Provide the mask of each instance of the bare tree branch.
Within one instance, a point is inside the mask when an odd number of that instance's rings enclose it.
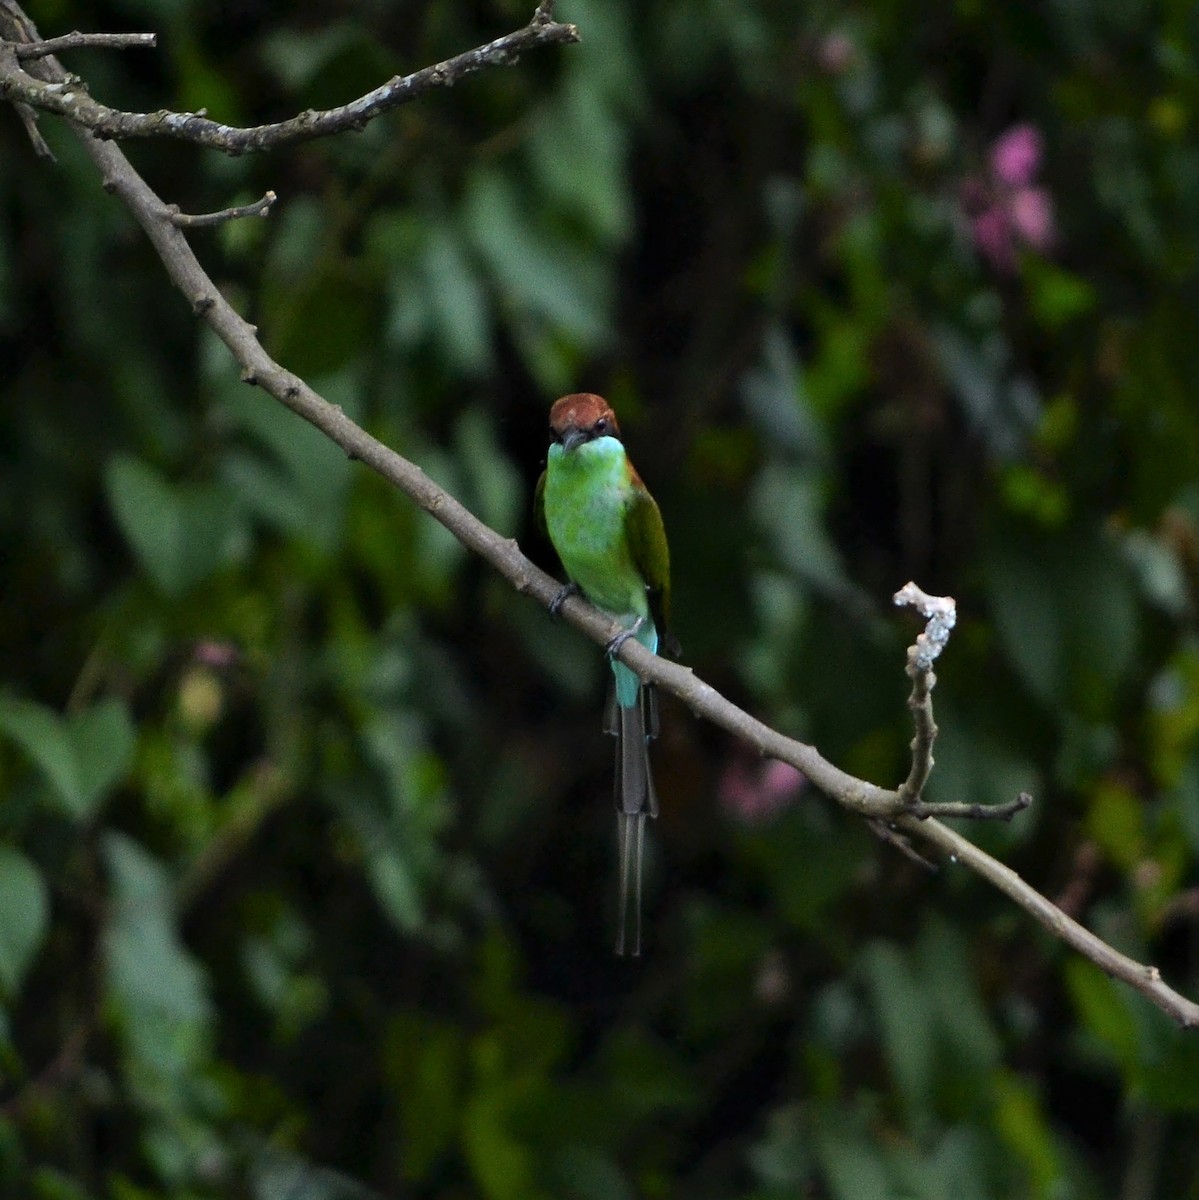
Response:
[[[909,775],[898,791],[910,810],[921,805],[923,792],[934,764],[933,749],[938,731],[933,714],[932,693],[937,680],[931,666],[948,641],[949,635],[956,621],[956,605],[951,597],[929,597],[914,582],[909,582],[893,596],[895,605],[916,607],[927,620],[927,626],[908,650],[906,672],[912,680],[912,692],[907,704],[913,716],[915,732],[911,745],[912,761]]]
[[[20,70],[17,54],[19,45],[40,42],[36,30],[14,0],[0,0],[0,76]],[[15,102],[14,108],[38,157],[55,163],[55,157],[37,127],[37,111],[25,103]]]
[[[906,815],[896,821],[898,827],[932,842],[954,861],[964,864],[992,884],[1042,924],[1050,933],[1087,958],[1109,976],[1127,983],[1171,1017],[1183,1028],[1199,1028],[1199,1006],[1165,984],[1157,967],[1140,963],[1116,950],[1080,924],[1028,884],[1015,872],[948,827],[935,820],[922,821]]]
[[[269,189],[260,199],[251,203],[206,214],[191,215],[180,212],[177,204],[166,205],[167,215],[172,224],[181,229],[191,229],[215,226],[233,220],[248,217],[266,217],[277,200],[277,194]]]
[[[916,851],[907,836],[899,832],[884,820],[871,818],[867,820],[867,825],[881,841],[893,847],[910,860],[931,873],[937,873],[939,869],[937,865]]]
[[[1000,804],[957,803],[953,802],[935,803],[913,802],[906,804],[904,813],[923,820],[930,817],[957,818],[976,820],[986,819],[1008,821],[1033,804],[1033,797],[1028,792],[1022,792],[1011,801]]]
[[[323,432],[344,451],[390,481],[447,528],[463,544],[491,564],[520,593],[530,595],[548,609],[561,590],[559,583],[528,560],[515,542],[494,532],[414,464],[378,441],[267,354],[252,327],[232,307],[201,266],[170,211],[112,142],[97,140],[85,125],[72,126],[101,174],[105,189],[116,194],[132,213],[159,254],[172,282],[231,352],[245,381],[260,387]],[[761,753],[794,765],[835,802],[893,833],[925,840],[996,887],[1056,936],[1112,976],[1129,984],[1185,1028],[1199,1028],[1199,1006],[1166,985],[1156,967],[1126,957],[1084,928],[1010,869],[927,813],[941,806],[922,806],[903,788],[890,790],[851,776],[825,759],[814,747],[788,738],[730,702],[686,667],[660,658],[631,638],[619,649],[619,657],[642,677],[679,697],[695,713],[750,743]],[[560,605],[563,618],[599,644],[606,645],[623,627],[579,597],[570,596]],[[24,95],[13,86],[14,72],[22,75],[14,54],[0,55],[0,94],[19,101]],[[552,4],[543,0],[527,29],[568,28],[571,34],[551,40],[576,40],[573,28],[548,25]],[[50,57],[40,63],[57,85],[65,81],[63,70]],[[933,724],[921,734],[918,715],[917,743],[928,742],[930,768]],[[973,806],[955,804],[947,815],[974,816]],[[931,675],[931,657],[914,662],[915,670]],[[37,39],[36,31],[22,14],[25,40]],[[16,9],[15,0],[0,0],[0,14]],[[493,60],[475,60],[475,70]]]
[[[22,62],[84,47],[112,49],[153,48],[157,46],[157,35],[153,33],[85,33],[77,31],[38,42],[19,44],[16,49],[17,59]]]
[[[933,713],[932,693],[937,681],[931,665],[946,646],[956,622],[956,603],[952,597],[932,597],[910,581],[893,596],[896,606],[914,606],[927,620],[926,628],[908,649],[906,671],[913,684],[908,706],[913,716],[915,732],[911,745],[912,759],[909,775],[898,791],[907,814],[923,819],[933,817],[1009,820],[1032,803],[1032,797],[1025,792],[1006,804],[992,805],[952,803],[925,803],[922,797],[934,763],[933,750],[938,732]]]
[[[913,657],[910,651],[906,670],[912,681],[912,691],[908,701],[908,707],[912,714],[915,731],[911,744],[912,758],[909,774],[899,790],[906,803],[913,807],[921,803],[921,798],[934,764],[933,750],[938,732],[933,713],[932,692],[936,682],[936,674],[930,669],[922,669],[915,665]]]
[[[487,44],[403,77],[398,76],[345,105],[322,111],[309,110],[284,121],[247,128],[229,126],[208,119],[204,113],[181,113],[163,110],[151,113],[133,113],[112,109],[90,98],[81,79],[66,75],[50,80],[10,67],[0,72],[0,98],[58,115],[104,139],[167,138],[200,144],[235,156],[364,128],[370,121],[438,87],[450,87],[468,75],[486,67],[514,64],[522,52],[548,45],[578,42],[577,27],[552,21],[552,3],[542,3],[528,25]]]

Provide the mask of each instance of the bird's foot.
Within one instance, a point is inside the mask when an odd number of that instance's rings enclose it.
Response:
[[[624,644],[630,639],[635,637],[645,625],[646,617],[639,617],[632,626],[613,637],[606,645],[605,652],[609,658],[614,658]]]
[[[581,588],[575,583],[569,582],[562,587],[550,602],[548,611],[553,616],[557,617],[564,602],[571,596],[581,594]]]

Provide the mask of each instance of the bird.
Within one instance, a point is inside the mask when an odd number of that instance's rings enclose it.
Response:
[[[627,456],[616,416],[606,399],[591,393],[573,393],[556,399],[549,412],[550,443],[544,470],[537,484],[534,504],[537,522],[554,547],[570,582],[556,596],[549,609],[555,614],[569,594],[580,592],[595,606],[620,621],[624,628],[606,647],[614,677],[603,728],[616,738],[615,798],[618,836],[619,911],[616,954],[641,954],[641,884],[645,818],[658,816],[658,800],[649,763],[648,741],[657,735],[657,711],[652,689],[615,656],[623,642],[633,637],[652,652],[677,649],[670,631],[670,554],[660,510]],[[632,933],[626,929],[630,905],[632,912]]]

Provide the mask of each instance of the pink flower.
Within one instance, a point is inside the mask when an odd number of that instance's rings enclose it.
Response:
[[[1011,223],[1018,236],[1031,246],[1038,249],[1048,245],[1052,239],[1053,231],[1052,201],[1047,191],[1041,188],[1025,187],[1014,192],[1011,198],[1010,213]]]
[[[1023,187],[1031,184],[1039,169],[1043,150],[1042,136],[1033,125],[1023,124],[1012,127],[995,142],[991,151],[990,162],[992,175],[1001,183],[1013,188]]]
[[[1008,274],[1016,268],[1018,250],[1027,248],[1038,251],[1048,250],[1054,239],[1053,202],[1048,190],[1034,185],[1044,155],[1041,133],[1032,125],[1022,124],[1010,128],[992,145],[986,177],[973,176],[963,181],[960,192],[961,205],[969,221],[974,242],[981,255],[997,270]]]
[[[723,808],[731,815],[748,824],[764,823],[772,819],[797,797],[806,783],[806,779],[796,768],[775,759],[754,763],[738,755],[726,768],[718,786],[718,799]]]

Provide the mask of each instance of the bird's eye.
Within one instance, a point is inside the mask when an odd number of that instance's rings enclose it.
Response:
[[[607,418],[601,416],[595,423],[594,428],[595,434],[603,435],[607,433],[609,429],[609,422]]]

